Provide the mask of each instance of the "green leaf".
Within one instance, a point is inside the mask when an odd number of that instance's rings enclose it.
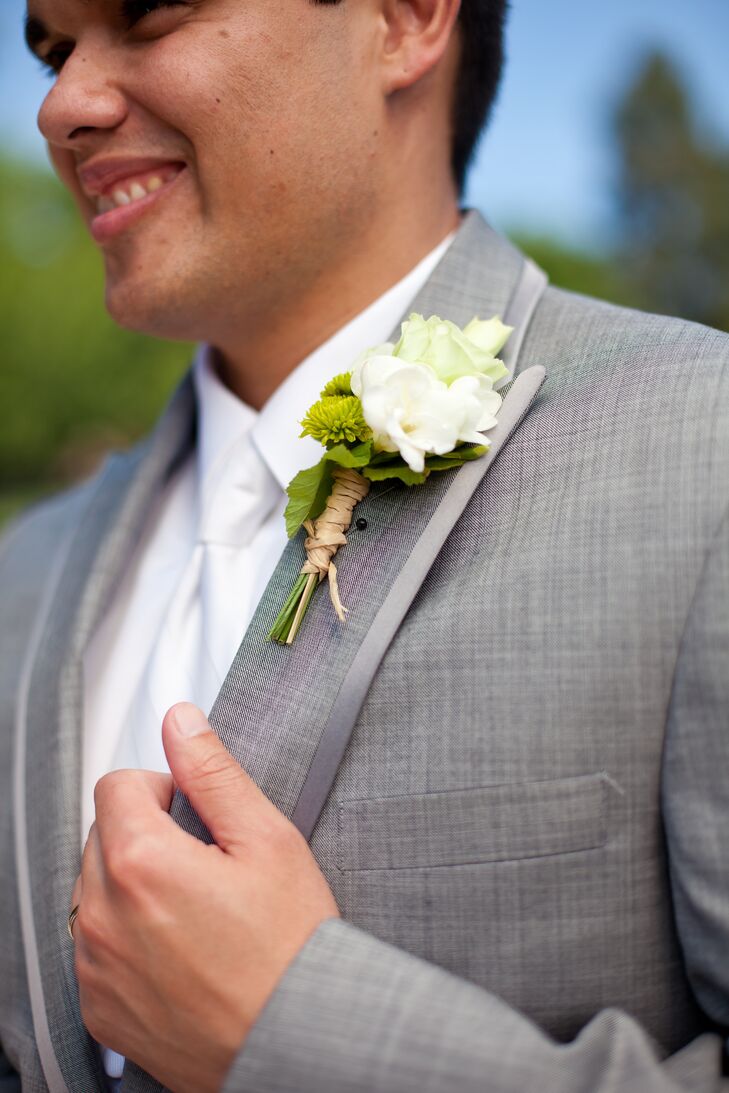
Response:
[[[426,457],[426,467],[429,472],[435,472],[451,470],[455,469],[463,465],[466,460],[460,459],[459,460],[449,459],[443,456]]]
[[[300,471],[288,486],[289,501],[285,513],[287,533],[291,539],[306,520],[317,518],[324,509],[333,487],[332,465],[359,470],[368,480],[375,482],[393,479],[410,486],[423,484],[430,473],[457,468],[467,461],[479,458],[489,450],[486,446],[464,445],[445,455],[426,457],[424,473],[412,471],[397,453],[373,453],[373,441],[365,441],[351,447],[341,442],[328,450],[316,466]]]
[[[399,452],[387,452],[383,451],[374,454],[369,462],[369,466],[377,466],[383,464],[393,463],[399,465],[402,460],[398,453]]]
[[[293,538],[306,520],[317,518],[324,509],[333,486],[332,464],[351,469],[364,468],[372,456],[372,441],[365,441],[351,448],[339,443],[325,453],[319,463],[312,467],[300,471],[292,480],[287,488],[289,499],[285,512],[285,518],[288,537]]]
[[[285,518],[288,537],[293,538],[305,520],[316,518],[323,510],[333,485],[332,472],[326,454],[318,464],[299,472],[291,481],[287,489],[289,501],[285,511]]]
[[[425,462],[426,468],[431,471],[442,471],[456,468],[461,466],[466,462],[475,460],[482,457],[489,449],[484,446],[474,446],[472,447],[464,447],[442,456],[427,456]]]
[[[363,472],[364,476],[371,481],[375,482],[390,479],[397,479],[409,486],[422,484],[426,481],[429,472],[416,472],[412,470],[404,463],[365,467]]]
[[[482,457],[488,450],[488,446],[463,445],[453,451],[442,456],[428,456],[425,460],[425,470],[421,473],[412,471],[397,454],[380,452],[374,455],[369,464],[362,473],[371,481],[381,481],[389,479],[397,479],[409,486],[423,484],[431,472],[445,471],[457,468],[466,462]]]
[[[426,462],[429,466],[431,460],[438,460],[449,461],[450,465],[456,462],[461,464],[464,462],[474,460],[483,456],[488,452],[490,446],[480,445],[464,445],[442,456],[438,456],[426,457]]]
[[[356,469],[364,467],[370,462],[372,455],[372,441],[365,441],[350,448],[342,443],[334,446],[325,453],[324,460],[349,469]]]

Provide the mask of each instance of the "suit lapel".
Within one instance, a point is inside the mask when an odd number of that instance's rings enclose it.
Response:
[[[544,367],[529,368],[514,381],[499,413],[498,424],[490,434],[491,447],[483,459],[469,463],[456,472],[449,474],[437,505],[426,527],[394,579],[366,635],[355,654],[329,713],[291,817],[292,821],[308,840],[311,836],[333,785],[361,708],[378,667],[405,616],[447,539],[487,471],[527,412],[545,380]]]
[[[456,471],[433,476],[425,487],[410,490],[383,483],[375,487],[356,512],[367,521],[366,531],[353,531],[337,562],[342,601],[350,610],[345,626],[337,621],[325,590],[319,589],[293,646],[287,648],[268,641],[267,636],[304,560],[301,534],[288,545],[265,592],[209,717],[225,745],[280,810],[291,818],[344,681],[365,638],[377,646],[379,629],[370,632],[386,597],[454,481]],[[477,213],[469,213],[444,258],[410,308],[426,315],[436,313],[463,326],[474,316],[503,315],[522,280],[524,257],[486,225]],[[177,794],[171,812],[183,828],[206,840],[209,835],[183,795]]]
[[[179,456],[190,447],[194,425],[192,384],[187,376],[149,440],[128,455],[109,459],[80,520],[65,544],[59,544],[59,563],[36,625],[37,640],[29,651],[18,704],[18,753],[21,760],[16,771],[16,826],[18,833],[18,870],[27,968],[39,1048],[49,1088],[55,1093],[104,1088],[98,1051],[81,1023],[71,944],[65,928],[72,888],[80,869],[81,818],[82,654],[139,537],[150,508]]]

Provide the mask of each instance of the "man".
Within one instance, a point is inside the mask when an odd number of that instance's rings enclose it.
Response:
[[[1,562],[2,976],[0,1015],[4,1089],[92,1092],[119,1081],[123,1090],[334,1091],[711,1091],[721,1089],[721,1047],[729,1022],[729,853],[727,849],[729,726],[729,339],[704,327],[619,309],[553,289],[474,213],[459,216],[457,192],[499,78],[503,5],[495,0],[277,0],[123,0],[30,0],[28,43],[58,74],[38,118],[57,167],[104,254],[108,307],[119,323],[165,337],[200,339],[205,348],[148,442],[110,461],[97,479],[23,516],[5,538]],[[321,591],[291,648],[265,639],[304,558],[301,536],[281,551],[282,480],[312,460],[296,445],[297,420],[325,381],[387,335],[410,309],[459,322],[499,314],[515,327],[505,354],[513,373],[488,458],[414,488],[372,488],[338,562],[348,621],[340,625]]]

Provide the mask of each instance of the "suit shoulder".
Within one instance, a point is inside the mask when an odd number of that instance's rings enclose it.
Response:
[[[61,545],[71,533],[93,493],[98,479],[98,475],[82,483],[35,503],[15,517],[3,531],[0,541],[0,584],[6,589],[12,589],[23,574],[32,581],[34,577],[40,580]]]
[[[619,464],[656,491],[662,481],[671,481],[673,492],[693,499],[692,520],[696,521],[701,510],[707,529],[714,528],[726,509],[729,474],[729,335],[701,324],[613,305],[559,289],[548,288],[537,310],[524,342],[525,363],[544,365],[548,378],[539,397],[542,415],[532,418],[532,428],[579,439],[579,452],[597,451],[608,442],[615,456],[615,472]]]
[[[545,325],[554,331],[552,338],[556,346],[562,343],[573,356],[578,351],[588,363],[596,358],[617,364],[650,366],[655,365],[670,369],[700,366],[710,370],[729,372],[729,334],[705,325],[676,317],[656,314],[617,305],[573,292],[550,286],[535,317],[535,325],[544,332]]]
[[[67,543],[93,493],[94,480],[34,505],[15,519],[0,540],[0,695],[4,701],[14,693],[37,614],[48,586],[50,574],[54,572],[59,560],[63,558]]]
[[[729,468],[729,334],[694,322],[623,307],[550,286],[537,309],[523,348],[529,362],[545,365],[548,380],[543,399],[569,400],[582,414],[589,405],[596,414],[619,398],[622,419],[627,428],[655,434],[656,441],[674,434],[678,425],[699,443],[711,436],[713,464]]]

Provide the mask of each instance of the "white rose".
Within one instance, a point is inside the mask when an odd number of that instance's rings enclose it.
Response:
[[[427,454],[445,455],[461,443],[490,444],[482,431],[496,426],[495,415],[501,405],[502,399],[493,389],[493,381],[485,375],[464,376],[448,385],[440,380],[432,368],[425,364],[407,362],[392,355],[390,344],[379,347],[357,361],[351,379],[352,391],[361,401],[365,420],[372,430],[376,451],[398,452],[413,471],[422,473]]]
[[[504,345],[514,328],[504,325],[497,316],[485,322],[475,318],[461,331],[454,323],[434,315],[427,319],[414,312],[401,326],[401,337],[392,350],[395,356],[412,363],[422,363],[432,368],[441,380],[450,385],[460,377],[483,374],[495,383],[508,376],[508,370],[495,355]]]

